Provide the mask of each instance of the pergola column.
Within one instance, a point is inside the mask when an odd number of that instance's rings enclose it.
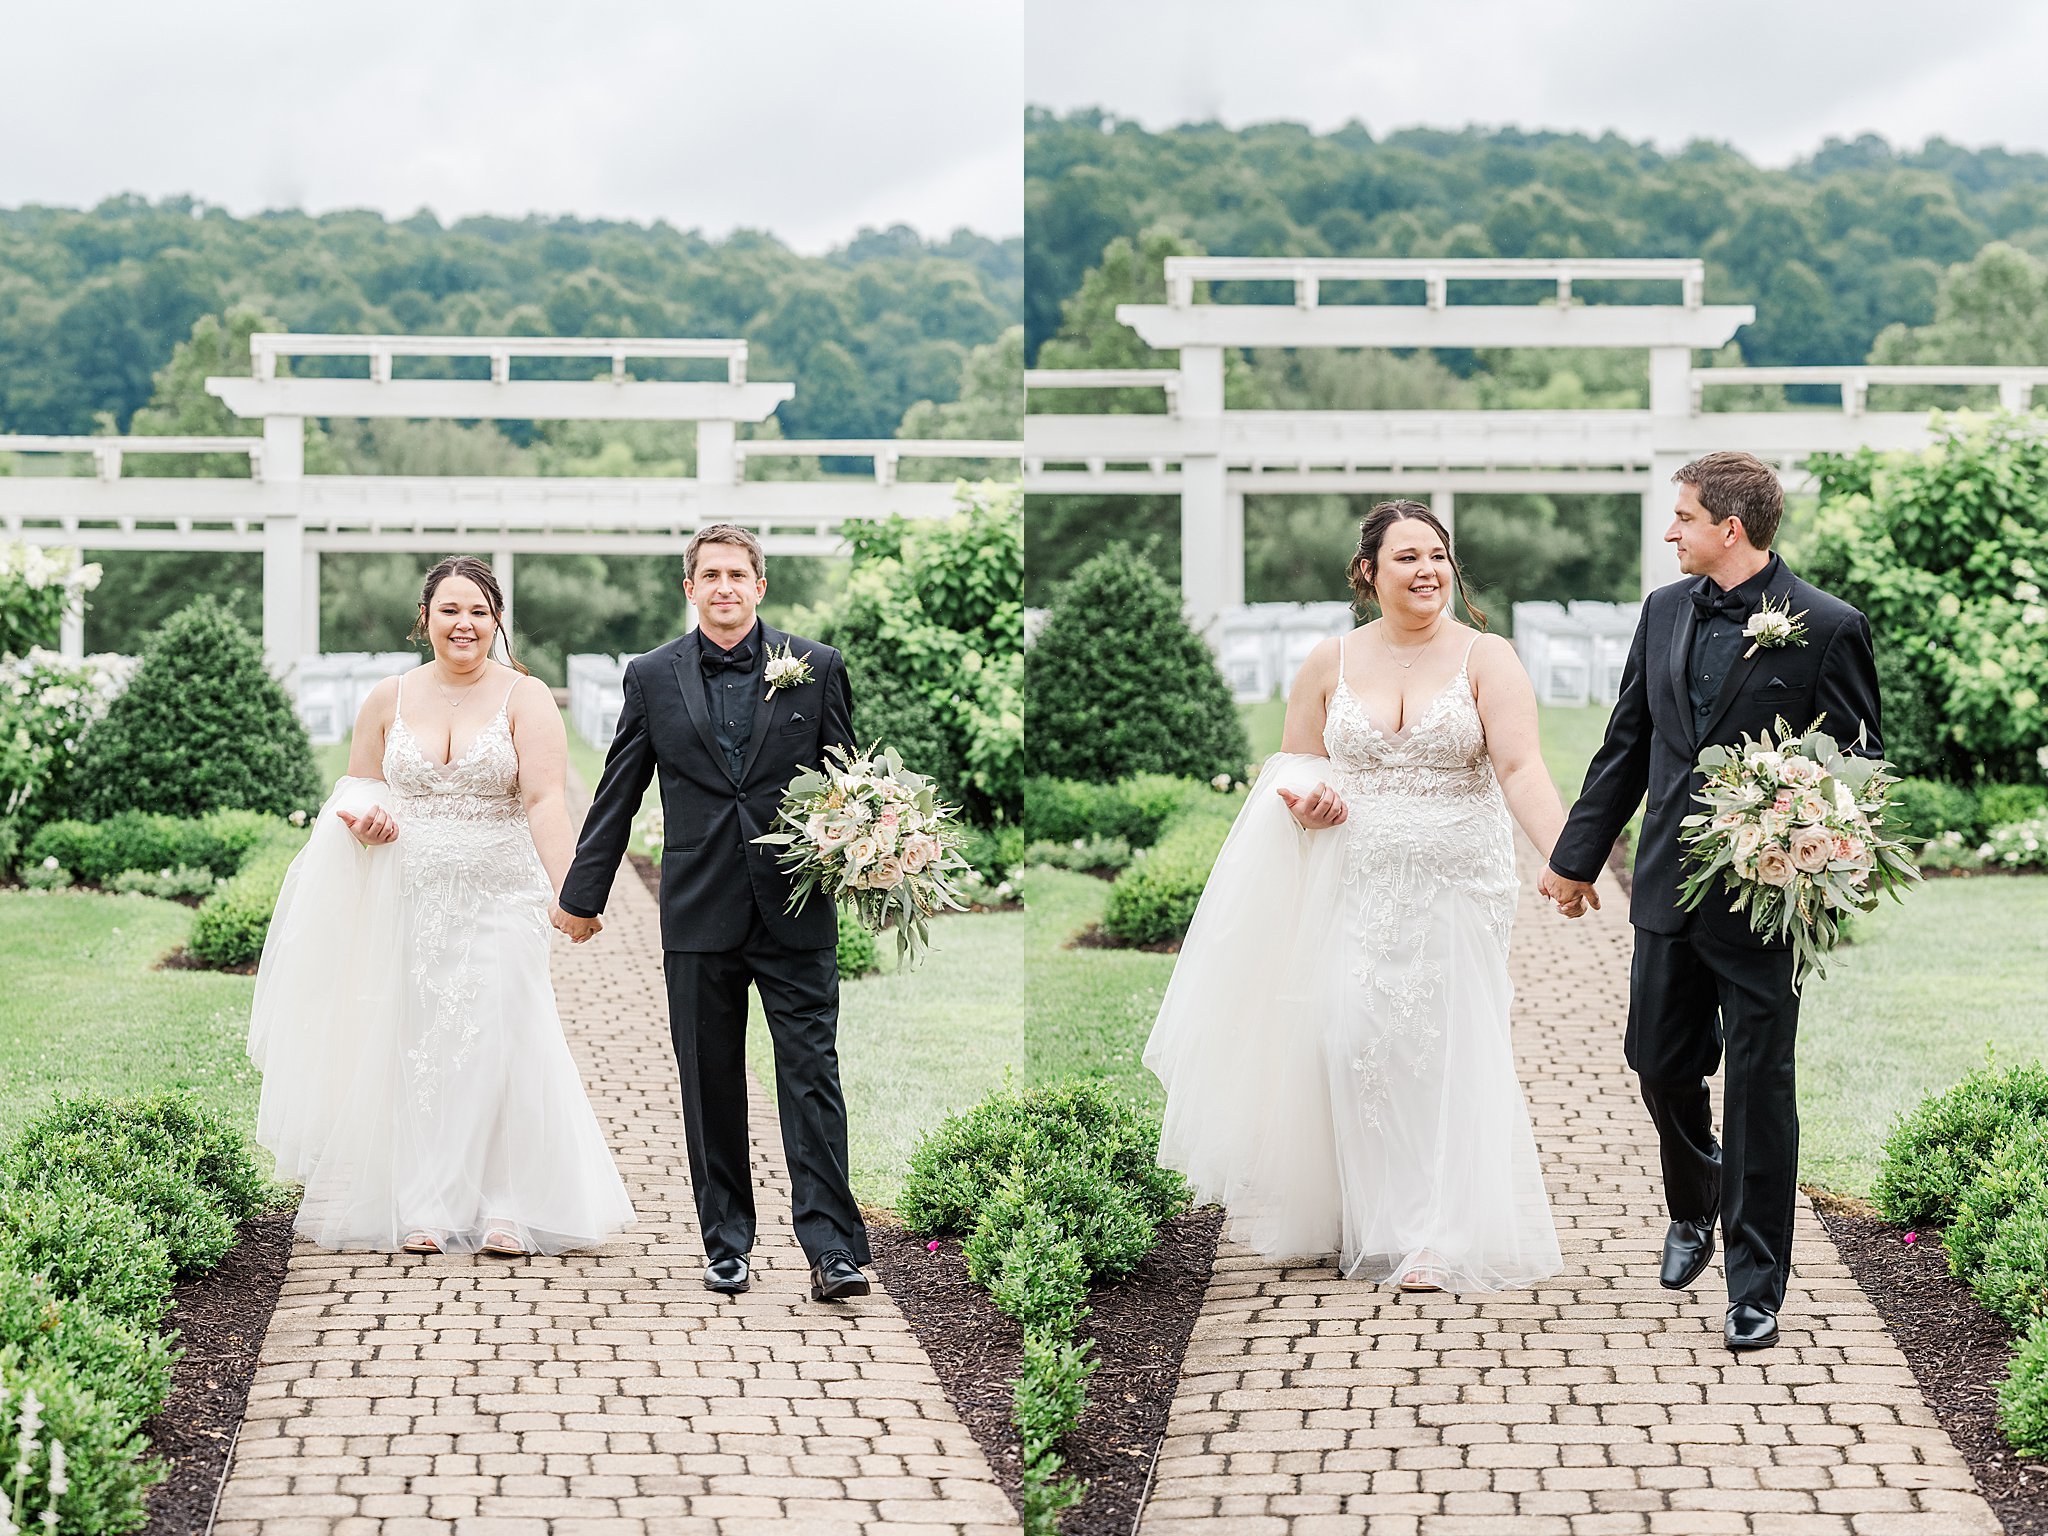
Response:
[[[1224,401],[1224,365],[1221,347],[1198,345],[1180,348],[1179,410],[1191,447],[1181,458],[1181,587],[1191,625],[1214,645],[1219,637],[1216,621],[1223,608],[1242,604],[1244,589],[1243,495],[1228,493],[1220,442]]]
[[[1455,535],[1455,493],[1447,489],[1434,489],[1430,496],[1430,506],[1432,513],[1447,531]]]
[[[321,557],[317,550],[305,548],[302,558],[299,655],[316,655],[321,653]]]
[[[85,598],[82,588],[73,585],[70,589],[72,596],[63,611],[60,621],[60,653],[67,661],[81,661],[85,654],[84,628]],[[85,564],[83,548],[74,548],[72,552],[72,567],[75,572]]]
[[[708,485],[728,486],[738,484],[740,477],[738,460],[735,451],[736,431],[735,422],[728,419],[707,418],[699,421],[696,426],[697,480]]]
[[[304,641],[301,607],[304,600],[306,551],[298,497],[304,474],[304,420],[297,416],[265,416],[262,470],[268,501],[264,517],[263,608],[263,642],[266,662],[273,674],[290,686]]]
[[[514,637],[514,600],[515,550],[507,545],[501,545],[494,551],[491,562],[493,573],[500,590],[502,601],[500,625],[509,656]]]
[[[1676,579],[1679,575],[1674,558],[1663,542],[1663,533],[1670,524],[1675,491],[1671,480],[1676,471],[1693,457],[1691,453],[1658,448],[1652,452],[1647,481],[1642,495],[1640,537],[1640,591],[1646,596],[1657,587]],[[1653,444],[1670,442],[1682,435],[1692,415],[1690,350],[1683,347],[1653,347],[1649,354],[1649,389]]]

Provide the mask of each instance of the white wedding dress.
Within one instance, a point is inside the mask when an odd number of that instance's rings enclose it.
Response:
[[[259,964],[248,1051],[263,1073],[257,1136],[278,1158],[278,1175],[305,1185],[296,1230],[326,1248],[395,1250],[410,1232],[427,1231],[446,1253],[475,1252],[489,1233],[506,1231],[526,1250],[549,1254],[596,1245],[630,1225],[635,1215],[564,1037],[549,976],[550,892],[519,795],[517,755],[505,705],[452,764],[431,762],[403,720],[402,690],[378,779],[342,778],[285,879]],[[396,842],[364,849],[336,816],[384,804],[400,827]]]
[[[1226,1206],[1231,1238],[1270,1256],[1337,1254],[1344,1275],[1382,1282],[1425,1268],[1448,1290],[1492,1291],[1530,1284],[1561,1269],[1561,1257],[1511,1045],[1508,952],[1517,891],[1512,824],[1486,752],[1483,728],[1469,682],[1469,651],[1456,676],[1405,731],[1389,734],[1374,723],[1340,670],[1323,733],[1327,757],[1282,753],[1268,762],[1215,862],[1143,1056],[1167,1088],[1160,1161],[1188,1175],[1200,1199]],[[1297,826],[1275,788],[1303,791],[1328,781],[1348,806],[1344,824],[1310,833]]]

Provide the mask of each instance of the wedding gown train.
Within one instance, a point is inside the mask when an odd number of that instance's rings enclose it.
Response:
[[[342,778],[286,877],[263,950],[251,1015],[249,1053],[263,1073],[257,1136],[278,1158],[278,1175],[305,1185],[296,1230],[327,1248],[391,1250],[422,1229],[446,1252],[474,1252],[492,1232],[509,1232],[529,1252],[552,1253],[593,1246],[629,1226],[635,1215],[564,1038],[548,971],[550,889],[527,827],[506,706],[452,764],[432,763],[404,722],[401,704],[387,737],[382,779]],[[386,805],[401,829],[397,841],[362,848],[335,813]]]
[[[1330,701],[1322,757],[1284,753],[1268,761],[1235,823],[1205,888],[1143,1057],[1167,1088],[1160,1161],[1187,1174],[1200,1199],[1226,1206],[1230,1238],[1270,1256],[1337,1254],[1344,1275],[1383,1282],[1425,1268],[1448,1290],[1490,1291],[1528,1285],[1560,1269],[1561,1258],[1512,1049],[1507,955],[1517,890],[1512,825],[1489,761],[1468,674],[1468,662],[1408,729],[1388,734],[1375,724],[1342,675]],[[1302,831],[1274,790],[1305,792],[1323,781],[1342,794],[1349,816],[1336,829]]]

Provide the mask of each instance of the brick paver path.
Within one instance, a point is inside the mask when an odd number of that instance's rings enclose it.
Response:
[[[1530,1536],[1605,1533],[1964,1536],[2000,1530],[1960,1457],[1924,1402],[1903,1359],[1802,1197],[1781,1344],[1738,1360],[1721,1343],[1724,1277],[1718,1260],[1698,1289],[1669,1293],[1656,1283],[1664,1224],[1654,1135],[1622,1057],[1630,937],[1625,900],[1609,878],[1602,883],[1603,910],[1567,925],[1536,898],[1534,852],[1524,846],[1523,897],[1512,960],[1517,1051],[1563,1247],[1564,1271],[1536,1290],[1473,1300],[1413,1297],[1338,1277],[1327,1264],[1285,1268],[1225,1243],[1188,1351],[1140,1536],[1196,1531]]]
[[[753,1085],[752,1145],[760,1222],[752,1291],[726,1300],[705,1292],[660,975],[657,913],[638,878],[622,870],[602,937],[581,947],[556,940],[552,969],[570,1043],[640,1215],[639,1224],[599,1252],[523,1260],[333,1253],[298,1245],[267,1337],[216,1526],[217,1536],[682,1536],[779,1531],[804,1536],[1016,1531],[1019,1522],[895,1305],[883,1292],[840,1306],[807,1301],[808,1268],[790,1230],[788,1181],[773,1112]]]

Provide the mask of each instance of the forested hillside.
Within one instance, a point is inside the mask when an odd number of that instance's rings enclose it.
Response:
[[[299,330],[478,334],[742,336],[752,342],[751,377],[799,381],[799,397],[778,414],[786,436],[889,436],[914,402],[954,400],[969,349],[992,342],[1022,315],[1021,244],[962,232],[930,244],[909,230],[867,231],[823,258],[798,255],[765,233],[739,232],[717,241],[669,226],[543,218],[469,218],[445,227],[426,212],[398,222],[373,212],[232,214],[191,200],[128,197],[86,211],[33,207],[0,211],[0,432],[90,432],[101,412],[122,428],[151,397],[153,377],[201,317],[244,306]]]
[[[1111,240],[1162,227],[1210,254],[1408,256],[1704,256],[1710,301],[1755,303],[1759,317],[1738,338],[1750,364],[1861,362],[1886,324],[1930,322],[1941,272],[1997,239],[2048,257],[2048,155],[1964,149],[1936,139],[1920,150],[1896,150],[1875,137],[1834,142],[1787,170],[1760,169],[1729,148],[1701,143],[1672,154],[1618,137],[1499,130],[1404,129],[1378,138],[1357,125],[1323,136],[1284,122],[1235,130],[1208,123],[1154,133],[1094,110],[1059,116],[1036,108],[1026,116],[1027,356],[1059,329],[1062,310]],[[1273,289],[1246,297],[1285,298]]]

